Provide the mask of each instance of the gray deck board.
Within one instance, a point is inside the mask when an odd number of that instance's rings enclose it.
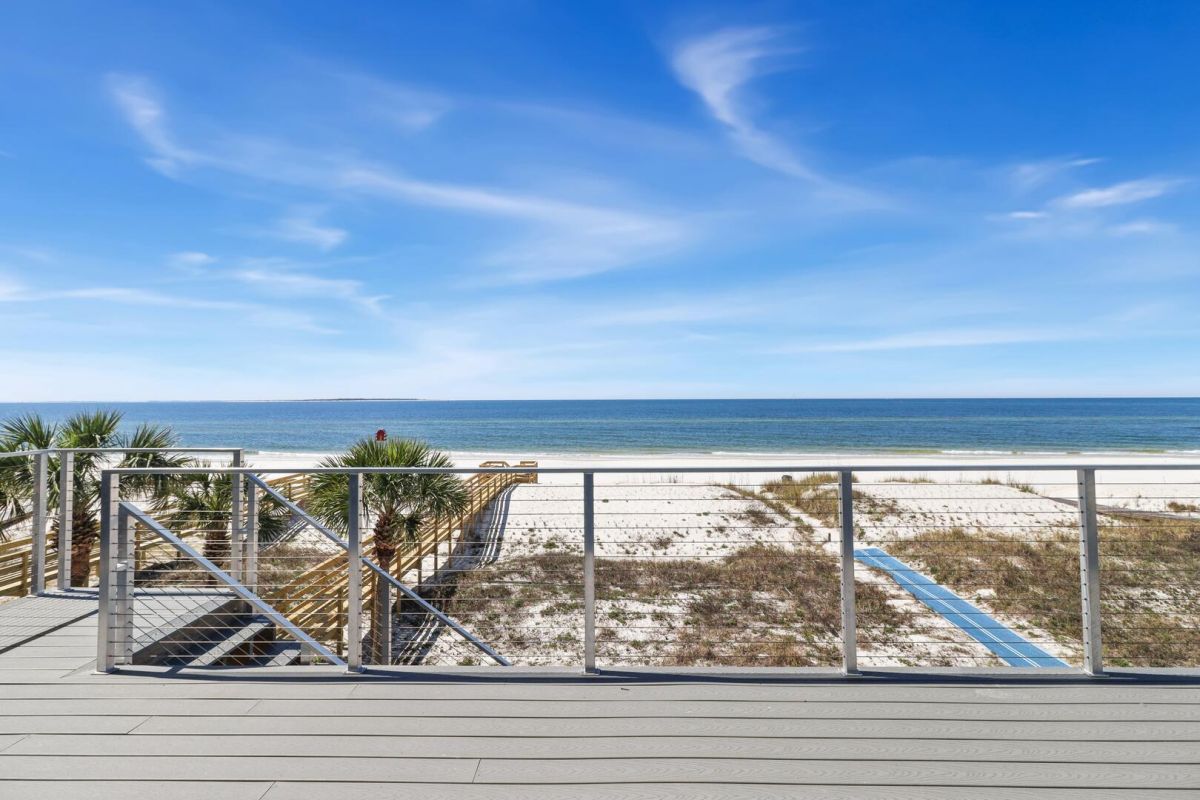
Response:
[[[1200,720],[1184,722],[1125,722],[1121,723],[944,721],[878,720],[823,720],[819,721],[783,719],[677,719],[665,718],[587,719],[493,718],[443,718],[437,719],[373,717],[364,725],[365,718],[297,717],[217,717],[159,716],[151,718],[132,732],[136,734],[182,733],[212,735],[247,733],[270,735],[286,731],[293,734],[322,735],[357,735],[365,733],[414,736],[455,735],[484,731],[496,736],[615,737],[661,736],[731,736],[857,738],[867,735],[884,738],[1022,739],[1037,741],[1200,741]]]
[[[992,786],[1003,785],[1033,788],[1117,788],[1140,790],[1147,786],[1184,789],[1200,789],[1200,765],[1083,764],[956,761],[846,761],[737,759],[655,759],[578,759],[514,760],[486,759],[481,762],[474,782],[516,784],[559,783],[660,782],[866,785],[887,783],[899,786]]]
[[[1200,764],[1200,749],[1195,742],[1110,742],[864,738],[849,739],[734,737],[552,737],[460,736],[298,735],[282,733],[271,737],[252,734],[205,735],[187,734],[159,734],[150,736],[34,734],[24,737],[0,737],[0,750],[18,755],[94,755],[167,756],[185,753],[202,756],[323,756],[333,753],[354,753],[362,757],[389,758],[402,753],[405,757],[536,759],[565,758],[742,758],[804,760],[903,760],[1173,764]]]
[[[92,780],[70,781],[48,780],[0,780],[0,797],[16,800],[61,800],[65,797],[77,796],[93,800],[128,800],[149,795],[146,783],[139,781],[106,781]],[[261,800],[266,792],[273,788],[273,782],[235,782],[206,780],[202,781],[174,781],[157,784],[153,790],[154,800]],[[313,784],[296,784],[306,786],[311,794]],[[375,800],[382,800],[383,795],[377,795]],[[308,794],[305,800],[312,800],[312,795]]]
[[[926,786],[900,787],[893,785],[870,786],[737,784],[729,782],[710,786],[693,783],[634,784],[630,783],[527,785],[518,787],[486,784],[448,785],[423,784],[406,786],[403,794],[396,794],[393,786],[365,783],[324,784],[322,788],[330,791],[337,800],[388,800],[401,797],[425,800],[559,800],[747,800],[1129,800],[1133,797],[1147,797],[1120,790],[1068,789],[975,788]],[[314,786],[303,783],[277,782],[261,800],[311,800]],[[1191,790],[1158,790],[1149,795],[1157,800],[1176,800],[1197,797]]]
[[[10,676],[0,676],[0,690],[8,698],[155,698],[162,697],[201,698],[342,699],[497,701],[527,700],[571,702],[585,701],[684,700],[692,702],[741,701],[788,703],[831,701],[848,704],[895,703],[953,704],[968,703],[979,706],[1032,703],[1119,705],[1157,703],[1200,705],[1200,688],[1165,686],[1134,687],[1117,685],[1006,686],[1001,689],[951,686],[857,685],[852,683],[731,686],[715,683],[597,685],[583,680],[564,685],[495,682],[461,684],[397,682],[378,683],[346,682],[341,675],[325,682],[210,680],[184,680],[121,675],[85,675],[48,685],[43,681],[19,680],[20,685],[5,686]]]
[[[320,700],[264,699],[248,713],[259,716],[418,717],[426,719],[438,717],[520,717],[590,719],[617,718],[797,719],[806,720],[839,719],[881,720],[886,719],[931,720],[945,719],[1087,721],[1195,721],[1200,719],[1200,705],[1157,703],[1112,705],[1100,703],[1081,704],[1027,703],[1022,704],[924,703],[848,703],[821,701],[798,703],[772,703],[757,701],[604,701],[404,700],[375,699]]]
[[[1200,673],[1122,673],[1100,682],[1067,675],[948,673],[871,675],[849,681],[824,674],[607,674],[585,678],[573,672],[388,670],[353,676],[331,667],[211,670],[136,669],[109,675],[92,675],[95,622],[89,618],[58,628],[0,655],[0,799],[125,798],[152,794],[158,800],[284,800],[329,796],[350,800],[419,797],[423,800],[715,798],[785,798],[1065,800],[1200,796]]]
[[[44,595],[25,597],[0,604],[0,653],[42,636],[48,632],[96,614],[97,603],[95,590],[72,590],[64,592],[50,592]]]
[[[202,756],[183,754],[151,758],[119,755],[63,756],[13,755],[0,752],[0,775],[12,780],[38,780],[53,779],[72,774],[94,780],[120,780],[134,775],[144,781],[200,781],[217,778],[224,781],[271,781],[286,777],[290,780],[312,782],[328,781],[421,782],[471,782],[479,766],[477,759],[436,759],[397,757],[382,759],[340,754],[320,756],[248,757],[235,758]]]

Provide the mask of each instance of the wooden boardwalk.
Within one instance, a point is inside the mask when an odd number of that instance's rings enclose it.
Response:
[[[1200,673],[1119,673],[1098,683],[1067,675],[871,674],[851,681],[819,673],[579,674],[486,668],[442,672],[406,668],[348,676],[333,667],[298,667],[195,671],[142,667],[111,675],[94,675],[95,617],[90,615],[0,654],[0,798],[31,800],[66,797],[237,800],[436,798],[856,798],[1200,798]]]

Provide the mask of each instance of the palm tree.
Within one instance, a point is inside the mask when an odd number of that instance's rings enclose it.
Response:
[[[178,436],[168,427],[141,423],[131,434],[120,434],[121,413],[115,410],[77,413],[60,423],[49,422],[36,414],[23,415],[0,423],[0,451],[64,448],[155,448],[159,452],[127,453],[115,462],[118,467],[183,467],[191,462],[186,456],[165,453],[161,450],[178,446]],[[91,553],[100,531],[100,472],[112,460],[102,454],[81,451],[74,456],[71,568],[72,586],[86,586],[90,575]],[[34,477],[32,459],[2,459],[0,463],[0,484],[11,494],[8,499],[9,510],[19,514],[28,513],[32,508]],[[161,492],[169,480],[166,475],[123,479],[122,486],[132,493]],[[58,458],[49,458],[48,503],[55,504],[60,493]]]
[[[399,547],[404,544],[413,545],[417,540],[421,526],[433,515],[456,514],[467,506],[468,494],[462,481],[452,474],[384,474],[365,474],[362,483],[362,501],[365,512],[373,517],[373,555],[378,567],[389,572]],[[377,440],[366,438],[353,444],[345,454],[323,459],[319,466],[333,468],[378,467],[409,468],[448,468],[454,465],[448,454],[432,449],[427,443],[411,440]],[[312,514],[334,529],[345,531],[348,524],[349,480],[345,473],[317,473],[314,479],[307,507]],[[372,664],[383,660],[389,639],[387,599],[390,587],[381,576],[372,572],[373,594],[368,648]]]
[[[203,555],[219,567],[227,569],[227,560],[230,555],[229,531],[232,515],[232,481],[230,476],[217,473],[205,473],[178,477],[171,481],[156,494],[156,508],[160,510],[162,523],[177,531],[198,530],[204,533]],[[261,545],[278,540],[287,533],[290,514],[284,507],[269,497],[263,497],[257,507],[257,536]],[[202,462],[199,467],[211,466]]]

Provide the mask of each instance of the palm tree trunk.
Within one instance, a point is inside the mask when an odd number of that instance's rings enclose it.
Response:
[[[84,510],[73,513],[71,536],[71,584],[75,587],[87,587],[90,578],[91,558],[93,547],[99,536],[99,530],[98,521]]]
[[[222,569],[228,569],[229,558],[231,554],[231,544],[228,531],[222,527],[219,529],[209,530],[205,535],[203,551],[204,556]],[[203,580],[206,585],[215,585],[217,581],[215,576],[205,571]]]
[[[382,576],[372,571],[373,587],[373,595],[368,643],[369,664],[390,664],[391,624],[391,584]],[[390,572],[395,552],[395,546],[386,538],[386,534],[381,538],[378,528],[375,534],[375,544],[374,548],[376,564],[385,572]]]

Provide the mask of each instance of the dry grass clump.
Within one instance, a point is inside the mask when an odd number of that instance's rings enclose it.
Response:
[[[597,558],[596,569],[598,656],[602,662],[679,666],[831,666],[840,663],[840,595],[838,559],[815,546],[798,550],[754,543],[720,559]],[[539,555],[516,558],[462,574],[443,607],[504,654],[518,661],[556,660],[568,662],[579,657],[582,632],[581,558]],[[917,616],[888,602],[887,592],[875,584],[859,583],[857,598],[859,610],[890,630],[913,627]]]
[[[1169,501],[1166,506],[1169,511],[1177,513],[1200,513],[1200,505],[1187,503],[1183,503],[1176,501]]]
[[[834,527],[840,525],[840,500],[837,474],[831,473],[814,473],[798,480],[786,475],[779,480],[766,482],[763,486],[764,495],[759,495],[759,499],[765,502],[772,497],[818,520],[825,526]],[[852,493],[856,514],[863,514],[877,523],[890,515],[899,515],[902,510],[895,499],[887,497],[878,497],[855,489]]]
[[[1029,484],[1013,481],[1012,480],[1002,481],[994,477],[989,476],[977,481],[981,485],[987,485],[1006,486],[1028,494],[1037,494],[1036,490]]]
[[[1200,660],[1200,522],[1140,521],[1103,524],[1100,531],[1102,632],[1106,664],[1131,665],[1151,667],[1196,666]],[[1072,649],[1080,647],[1081,625],[1078,533],[1065,528],[1035,541],[1014,540],[994,532],[955,529],[924,532],[913,539],[889,544],[889,551],[928,571],[932,578],[966,595],[983,590],[987,595],[986,604],[1000,613],[1026,619]]]
[[[839,524],[839,506],[838,475],[831,473],[813,473],[797,479],[785,474],[780,480],[764,482],[763,490],[787,505],[791,506],[831,527]]]
[[[729,483],[723,487],[742,497],[755,503],[742,514],[743,518],[760,527],[772,525],[777,521],[768,515],[762,507],[768,509],[787,521],[800,532],[806,534],[814,533],[812,526],[802,519],[795,516],[787,505],[767,494],[751,491]]]

